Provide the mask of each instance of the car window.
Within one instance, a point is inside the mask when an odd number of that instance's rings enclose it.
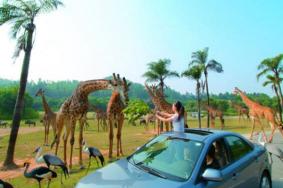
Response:
[[[252,147],[245,141],[241,138],[236,136],[227,136],[225,139],[228,145],[230,153],[230,158],[231,162],[235,161],[239,159],[247,154],[251,151],[252,151]]]
[[[190,177],[193,170],[196,162],[202,150],[203,145],[201,142],[185,139],[172,137],[168,136],[160,135],[141,148],[133,154],[129,161],[133,164],[147,171],[153,170],[156,175],[156,172],[160,173],[167,178],[174,180],[179,180],[183,181],[188,179]]]

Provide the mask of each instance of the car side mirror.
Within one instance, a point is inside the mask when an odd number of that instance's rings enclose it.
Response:
[[[219,182],[223,180],[222,174],[220,170],[208,168],[209,169],[206,169],[202,175],[202,178],[205,180],[210,181],[214,181]]]
[[[137,151],[142,147],[137,147],[136,150]]]

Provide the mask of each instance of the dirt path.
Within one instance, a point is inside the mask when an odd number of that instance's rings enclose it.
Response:
[[[40,126],[41,127],[37,126],[39,127],[20,127],[19,132],[19,134],[26,134],[36,132],[45,130],[44,129],[44,127]],[[0,137],[5,136],[10,134],[11,129],[9,128],[1,128],[0,131]]]

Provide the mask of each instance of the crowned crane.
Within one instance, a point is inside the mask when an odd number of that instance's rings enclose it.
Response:
[[[13,187],[10,183],[6,182],[4,182],[4,181],[0,179],[0,188],[13,188]]]
[[[48,180],[48,184],[47,188],[49,188],[49,187],[51,180],[57,177],[57,173],[53,171],[46,167],[41,166],[33,169],[28,172],[27,172],[30,165],[30,163],[26,163],[28,162],[24,163],[25,170],[24,172],[24,176],[27,178],[29,178],[37,180],[38,184],[39,184],[39,188],[41,188],[41,181],[44,179]]]
[[[283,162],[283,151],[277,146],[273,144],[262,141],[262,133],[260,133],[258,137],[258,143],[264,146],[269,153],[277,157]]]
[[[62,172],[64,173],[65,179],[66,179],[68,175],[69,177],[69,173],[65,163],[57,156],[51,154],[47,154],[41,155],[42,151],[42,147],[38,147],[33,153],[36,153],[35,159],[36,163],[45,163],[50,169],[50,166],[55,166],[60,167],[62,171],[61,173],[61,184],[62,182]]]
[[[85,141],[83,141],[83,152],[88,154],[89,156],[89,163],[87,171],[87,173],[91,165],[91,157],[93,157],[96,161],[97,165],[99,166],[97,158],[98,157],[100,161],[102,166],[104,165],[104,158],[102,154],[97,148],[93,147],[88,147]]]

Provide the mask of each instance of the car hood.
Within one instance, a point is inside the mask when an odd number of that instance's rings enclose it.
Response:
[[[162,187],[181,187],[185,182],[179,182],[161,178],[147,173],[131,164],[126,159],[122,159],[115,162],[105,167],[100,169],[93,173],[81,179],[75,188],[126,188],[124,187],[131,188],[131,187],[138,188]]]

